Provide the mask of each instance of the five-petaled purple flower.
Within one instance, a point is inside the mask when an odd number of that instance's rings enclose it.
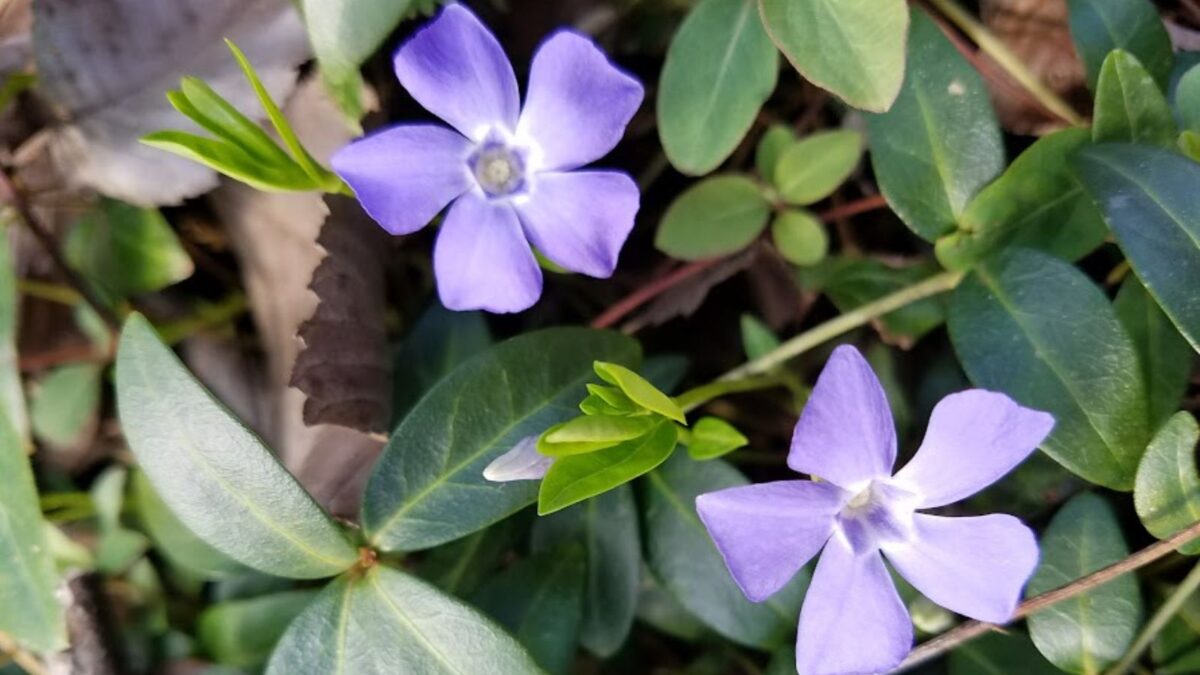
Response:
[[[408,234],[423,227],[451,202],[435,245],[434,266],[441,301],[447,308],[513,312],[531,307],[542,293],[542,273],[529,244],[562,268],[595,277],[610,277],[639,207],[639,189],[627,174],[610,171],[574,171],[606,155],[617,143],[644,96],[640,82],[616,68],[590,39],[571,31],[558,31],[542,44],[533,60],[523,109],[513,69],[493,35],[468,9],[453,3],[397,50],[393,63],[400,83],[420,104],[458,130],[427,124],[400,124],[353,143],[333,156],[332,167],[350,186],[367,212],[391,234]]]
[[[784,481],[733,488],[698,496],[697,510],[739,587],[751,601],[762,601],[778,591],[823,548],[800,614],[796,664],[800,675],[885,673],[901,662],[913,646],[912,623],[883,562],[883,556],[909,582],[932,601],[957,613],[987,622],[1004,623],[1012,617],[1023,586],[1037,566],[1038,548],[1034,534],[1013,516],[943,517],[915,512],[956,502],[991,484],[1024,460],[1049,434],[1055,422],[1049,414],[1021,407],[1003,394],[974,389],[947,396],[933,410],[925,439],[915,457],[893,476],[897,441],[886,397],[870,366],[852,346],[837,348],[820,376],[796,427],[788,460],[790,469],[819,477],[820,481]]]

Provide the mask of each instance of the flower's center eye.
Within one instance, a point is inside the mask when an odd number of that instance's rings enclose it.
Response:
[[[525,183],[525,163],[523,155],[519,150],[499,142],[490,141],[483,144],[469,160],[472,171],[480,187],[490,196],[497,197],[509,195],[521,189]]]
[[[874,549],[887,542],[906,540],[911,532],[912,499],[915,495],[884,482],[873,481],[847,501],[837,519],[843,534],[856,553]]]

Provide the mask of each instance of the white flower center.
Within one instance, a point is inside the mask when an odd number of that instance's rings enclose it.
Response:
[[[526,164],[524,152],[520,149],[498,140],[487,140],[480,144],[477,150],[471,156],[468,161],[471,170],[480,188],[490,197],[505,197],[521,191],[526,185]]]
[[[856,554],[879,548],[883,543],[907,540],[911,536],[913,508],[916,495],[885,481],[873,480],[861,489],[846,502],[838,516],[838,524],[847,541]]]

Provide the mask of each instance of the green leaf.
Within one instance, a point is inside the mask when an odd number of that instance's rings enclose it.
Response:
[[[34,434],[38,439],[55,447],[71,448],[87,442],[89,434],[94,432],[98,417],[101,394],[101,376],[103,368],[100,364],[82,363],[56,367],[39,380],[30,401],[30,417]]]
[[[481,312],[457,312],[445,309],[439,302],[434,302],[420,317],[397,351],[393,373],[394,388],[393,415],[395,422],[402,420],[421,397],[459,365],[490,347],[493,342],[486,320]]]
[[[691,432],[687,447],[689,455],[694,459],[700,461],[715,459],[747,445],[749,441],[745,436],[729,423],[716,417],[705,417],[696,422]]]
[[[1116,314],[1130,336],[1137,353],[1147,388],[1147,405],[1150,417],[1150,429],[1156,429],[1177,410],[1187,388],[1195,357],[1193,351],[1135,276],[1130,275],[1122,285],[1114,302]]]
[[[656,248],[676,258],[690,260],[718,257],[739,251],[751,243],[764,229],[770,216],[771,206],[756,183],[748,178],[736,175],[722,175],[705,179],[691,187],[674,200],[660,222],[655,241]]]
[[[207,607],[197,620],[196,638],[202,650],[217,663],[243,669],[258,669],[268,661],[275,646],[290,624],[317,597],[317,590],[298,590],[272,594],[249,599],[220,602]]]
[[[776,247],[782,256],[794,265],[805,266],[817,264],[827,256],[829,245],[829,238],[825,227],[821,220],[808,211],[800,209],[787,209],[775,217],[771,227],[772,237]]]
[[[696,642],[709,632],[706,626],[689,612],[655,580],[652,575],[646,574],[638,594],[637,618],[644,623],[665,634],[690,642]],[[792,662],[794,668],[795,658]]]
[[[144,473],[136,471],[131,474],[132,499],[141,525],[154,543],[157,551],[174,565],[205,579],[214,579],[248,571],[244,566],[207,544],[177,518],[154,490]]]
[[[96,548],[96,565],[99,570],[110,575],[124,574],[145,552],[149,544],[148,538],[138,532],[126,529],[121,521],[121,514],[125,507],[125,490],[128,473],[124,467],[110,466],[101,473],[92,484],[89,494],[96,513],[99,539]]]
[[[1142,617],[1142,603],[1136,579],[1132,575],[1126,574],[1064,602],[1055,604],[1032,615],[1028,620],[1031,636],[1039,651],[1054,665],[1067,672],[1096,675],[1106,666],[1121,657],[1134,638]],[[1041,562],[1025,593],[1030,597],[1062,586],[1125,558],[1129,552],[1113,510],[1103,498],[1091,493],[1082,493],[1071,500],[1055,515],[1041,540]]]
[[[636,342],[620,334],[577,328],[554,328],[521,335],[467,361],[432,389],[414,408],[394,432],[369,480],[364,498],[362,520],[365,533],[375,545],[386,551],[423,549],[445,543],[480,529],[532,503],[538,488],[533,482],[492,483],[483,478],[483,468],[522,439],[543,433],[547,428],[572,416],[576,405],[583,397],[595,358],[637,366],[641,352]]]
[[[635,372],[619,364],[599,361],[594,364],[595,373],[604,381],[619,388],[630,400],[645,409],[686,425],[686,416],[674,400],[662,392],[653,384]]]
[[[1200,132],[1188,130],[1181,134],[1178,141],[1178,146],[1181,152],[1194,161],[1200,162]]]
[[[698,463],[679,453],[644,481],[644,521],[647,563],[664,586],[687,610],[726,638],[751,647],[770,650],[794,639],[799,606],[808,581],[808,572],[801,572],[784,590],[762,603],[751,603],[738,588],[695,511],[695,498],[701,494],[749,483],[738,471],[722,460]]]
[[[517,517],[503,520],[491,526],[449,543],[430,550],[417,568],[419,575],[432,583],[441,590],[462,597],[470,594],[497,568],[502,560],[518,542],[521,532],[527,529],[526,524]]]
[[[757,146],[755,156],[756,168],[761,179],[768,184],[774,185],[775,177],[775,172],[779,159],[788,147],[798,139],[791,127],[783,124],[772,124],[764,133]]]
[[[167,130],[144,135],[139,141],[143,144],[173,153],[201,164],[262,191],[307,191],[319,187],[299,166],[292,163],[277,165],[264,164],[240,148],[228,142],[182,132]]]
[[[1005,158],[999,126],[982,78],[923,12],[915,12],[909,42],[909,71],[897,102],[887,114],[868,116],[869,141],[875,173],[881,190],[895,212],[914,233],[930,242],[954,229],[970,198],[1003,170]]]
[[[953,651],[948,657],[949,675],[1056,675],[1061,672],[1042,657],[1028,637],[1017,633],[993,631],[965,643]]]
[[[19,305],[15,274],[9,244],[8,225],[0,220],[0,418],[5,418],[23,446],[28,443],[30,425],[26,411],[25,398],[21,380],[16,346]]]
[[[184,77],[181,82],[180,91],[167,93],[167,97],[174,108],[214,134],[241,148],[250,155],[268,164],[286,164],[292,160],[257,123],[244,115],[218,94],[204,81],[194,77]]]
[[[896,267],[879,260],[868,258],[839,258],[828,262],[827,277],[821,285],[839,311],[847,312],[934,275],[940,270],[930,261]],[[891,340],[907,344],[914,342],[942,324],[945,319],[944,301],[939,298],[929,298],[906,306],[881,317],[880,322],[883,330]]]
[[[1104,60],[1113,49],[1121,49],[1133,54],[1164,90],[1174,63],[1173,49],[1170,39],[1154,5],[1148,0],[1068,0],[1070,30],[1076,50],[1086,67],[1089,87],[1096,90]]]
[[[779,69],[778,53],[763,29],[755,0],[701,0],[689,13],[671,41],[664,64],[657,96],[658,128],[664,151],[674,167],[687,175],[702,175],[710,172],[731,155],[751,128],[761,107],[775,89]]]
[[[861,159],[864,139],[859,132],[847,129],[816,133],[800,139],[786,148],[777,163],[774,174],[774,182],[784,200],[795,205],[810,205],[831,195],[851,174]]]
[[[640,580],[641,550],[636,504],[631,486],[623,485],[583,502],[536,520],[532,533],[533,551],[549,551],[573,542],[583,545],[586,558],[587,573],[582,621],[579,638],[583,647],[600,658],[608,658],[618,651],[628,636],[633,624]]]
[[[0,414],[0,558],[3,562],[3,571],[0,575],[0,630],[29,648],[39,652],[54,651],[66,647],[66,630],[62,610],[55,596],[58,581],[46,536],[46,524],[40,512],[37,491],[23,441],[16,433],[6,416]]]
[[[1196,293],[1196,280],[1200,278],[1200,189],[1200,165],[1169,151],[1142,146],[1112,145],[1085,149],[1076,155],[1075,166],[1083,183],[1098,204],[1117,240],[1142,282],[1195,350],[1200,351],[1200,294]]]
[[[402,663],[405,672],[427,675],[461,675],[469,673],[539,674],[541,670],[516,640],[476,610],[420,580],[384,566],[375,566],[361,576],[347,574],[331,583],[288,628],[271,657],[266,675],[327,675],[334,673],[394,673]]]
[[[1197,445],[1200,440],[1200,427],[1190,413],[1182,411],[1174,415],[1157,433],[1149,445],[1138,469],[1134,493],[1136,511],[1143,524],[1149,532],[1160,539],[1166,539],[1200,521],[1200,480],[1197,476],[1196,455]],[[1200,542],[1193,542],[1180,547],[1179,552],[1192,555],[1200,554]]]
[[[1093,123],[1093,138],[1096,143],[1114,142],[1145,143],[1170,149],[1174,146],[1178,132],[1173,113],[1164,95],[1152,77],[1134,55],[1122,50],[1114,50],[1105,59],[1098,82]]]
[[[154,487],[179,519],[206,542],[242,563],[270,574],[293,578],[321,578],[336,574],[357,562],[357,553],[345,535],[280,464],[262,442],[196,381],[174,354],[161,341],[148,321],[136,313],[126,321],[120,340],[116,365],[116,390],[121,421],[129,446]]]
[[[638,412],[642,410],[621,391],[614,387],[592,384],[587,384],[589,395],[580,405],[581,411],[589,415],[599,414],[604,415],[626,415]]]
[[[667,459],[676,448],[678,429],[668,421],[662,420],[644,436],[599,451],[562,458],[554,462],[542,481],[538,497],[538,515],[547,515],[617,487],[651,471]]]
[[[751,314],[743,314],[740,319],[740,327],[743,350],[748,360],[754,360],[775,349],[781,344],[780,340],[768,326]]]
[[[1055,460],[1084,479],[1118,490],[1131,490],[1138,462],[1149,438],[1146,387],[1133,345],[1104,294],[1079,270],[1058,258],[1019,248],[983,262],[958,287],[952,297],[949,315],[950,335],[962,364],[974,385],[1005,392],[1023,405],[1053,414],[1056,427],[1041,447]]]
[[[121,297],[159,290],[190,277],[194,269],[192,261],[166,220],[156,209],[138,207],[106,198],[98,209],[83,217],[72,229],[65,243],[65,254],[71,265],[110,293]]]
[[[761,14],[770,37],[793,65],[806,79],[838,96],[854,107],[881,113],[893,105],[904,77],[905,39],[908,23],[908,11],[904,0],[760,0]]]
[[[1079,149],[1091,143],[1091,136],[1087,129],[1071,128],[1050,134],[1040,139],[1027,149],[996,179],[970,200],[960,218],[958,229],[938,239],[935,250],[939,261],[949,269],[966,269],[981,259],[1002,248],[1021,247],[1042,250],[1069,260],[1077,260],[1100,246],[1107,236],[1107,229],[1100,213],[1083,188],[1069,162],[1070,157]]]
[[[621,442],[636,439],[646,434],[656,424],[656,418],[649,416],[627,417],[603,416],[582,416],[554,426],[539,438],[538,451],[549,456],[560,457],[585,453],[613,446]]]
[[[543,669],[552,674],[564,674],[569,672],[574,661],[583,609],[583,596],[585,576],[585,559],[582,546],[568,545],[562,548],[542,553],[517,563],[492,579],[473,594],[472,603],[494,618],[520,642]]]
[[[1194,65],[1180,79],[1176,87],[1174,96],[1175,106],[1184,129],[1200,133],[1200,65]]]

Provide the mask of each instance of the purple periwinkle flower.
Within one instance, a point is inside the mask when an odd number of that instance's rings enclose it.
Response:
[[[367,212],[390,234],[406,234],[419,230],[450,204],[435,245],[434,268],[442,304],[454,310],[481,309],[499,313],[521,311],[535,303],[542,291],[542,274],[530,244],[556,264],[571,271],[602,278],[610,277],[639,207],[639,189],[626,173],[577,169],[606,155],[616,145],[643,98],[642,84],[614,66],[590,39],[571,31],[556,32],[541,45],[533,60],[523,109],[513,68],[495,38],[470,10],[453,3],[406,42],[396,53],[393,64],[400,83],[419,103],[454,128],[425,124],[399,124],[354,142],[334,155],[331,165],[352,189]]]
[[[1036,567],[1039,552],[1034,534],[1013,516],[943,517],[917,512],[956,502],[990,485],[1023,461],[1049,434],[1055,422],[1049,414],[1021,407],[1004,394],[973,389],[945,397],[933,410],[924,441],[914,458],[892,476],[897,445],[891,413],[883,390],[867,362],[852,346],[838,347],[821,374],[796,427],[788,460],[790,469],[821,478],[817,481],[784,481],[739,487],[701,495],[696,500],[698,512],[739,587],[750,600],[760,602],[782,589],[808,561],[823,549],[801,611],[797,643],[797,668],[800,675],[882,674],[899,664],[912,648],[913,626],[883,560],[932,601],[954,612],[987,622],[1004,623],[1012,617],[1024,585]]]

